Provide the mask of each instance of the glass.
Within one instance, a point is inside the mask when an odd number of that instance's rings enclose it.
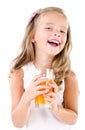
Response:
[[[46,85],[46,86],[50,84],[51,83],[52,83],[53,78],[54,80],[53,70],[51,69],[40,69],[40,71],[39,69],[40,73],[44,73],[47,78],[49,78],[49,81],[47,82],[43,82],[39,85]],[[43,104],[49,104],[49,102],[46,102],[43,95],[40,95],[35,98],[35,103],[36,105]],[[54,91],[53,87],[51,87],[46,89],[49,89],[49,93]],[[43,88],[42,90],[44,90]]]

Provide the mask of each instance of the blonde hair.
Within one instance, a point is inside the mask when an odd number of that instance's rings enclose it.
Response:
[[[44,14],[48,12],[55,11],[60,14],[67,18],[64,12],[61,8],[53,7],[49,7],[41,9],[34,13],[33,17],[31,17],[30,21],[29,21],[27,26],[26,29],[24,37],[21,45],[21,49],[19,54],[12,62],[10,72],[13,72],[13,70],[16,70],[20,68],[29,62],[34,60],[35,56],[35,48],[33,43],[32,42],[32,38],[34,34],[36,27],[37,26],[35,26],[38,21],[38,17],[39,18]],[[52,67],[54,71],[55,76],[55,80],[58,86],[62,83],[63,77],[64,79],[67,75],[67,72],[69,72],[71,68],[70,61],[70,51],[72,47],[71,39],[71,35],[70,26],[68,28],[67,36],[67,40],[65,45],[63,49],[59,54],[55,56],[52,64]]]

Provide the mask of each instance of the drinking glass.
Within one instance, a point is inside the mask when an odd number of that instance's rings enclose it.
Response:
[[[48,84],[48,87],[50,83],[52,83],[52,81],[54,78],[53,70],[51,69],[40,69],[40,71],[39,69],[40,73],[44,73],[47,79],[48,77],[49,81],[47,82],[43,82],[40,84],[38,85],[46,85],[47,86]],[[49,106],[49,102],[45,101],[44,96],[42,95],[40,95],[35,98],[35,102],[36,106],[41,105],[39,104],[46,105],[48,104]],[[49,87],[50,88],[46,88],[50,90],[49,91],[48,93],[49,93],[54,91],[53,87]],[[45,89],[41,89],[44,90],[45,90]]]

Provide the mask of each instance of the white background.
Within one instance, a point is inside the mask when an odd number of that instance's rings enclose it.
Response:
[[[84,104],[85,96],[84,92],[85,90],[85,79],[84,73],[85,69],[84,68],[85,64],[84,60],[85,54],[85,45],[84,47],[85,42],[84,37],[85,39],[85,13],[84,15],[85,9],[84,4],[84,0],[0,0],[0,130],[5,130],[9,129],[14,130],[18,129],[13,126],[10,115],[11,103],[11,99],[10,90],[9,86],[8,79],[9,66],[11,61],[15,56],[17,52],[18,48],[21,43],[27,23],[32,12],[40,8],[48,6],[57,6],[62,8],[65,10],[71,26],[72,36],[73,45],[73,49],[71,53],[72,68],[75,72],[77,74],[79,85],[80,94],[79,99],[79,118],[76,125],[75,126],[75,130],[80,130],[85,127],[84,125],[85,107],[85,102]]]

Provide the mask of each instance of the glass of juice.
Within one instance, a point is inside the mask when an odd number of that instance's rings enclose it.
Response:
[[[51,84],[53,79],[54,81],[54,77],[53,70],[51,69],[40,69],[40,71],[39,69],[40,73],[44,73],[47,79],[48,77],[49,81],[47,82],[43,82],[39,85],[44,85],[49,86],[50,82]],[[49,102],[46,102],[43,95],[40,95],[35,98],[35,102],[36,106],[43,105],[49,105]],[[46,89],[50,89],[49,90],[48,94],[49,93],[54,91],[53,87],[50,87]],[[44,90],[43,88],[42,90]]]

